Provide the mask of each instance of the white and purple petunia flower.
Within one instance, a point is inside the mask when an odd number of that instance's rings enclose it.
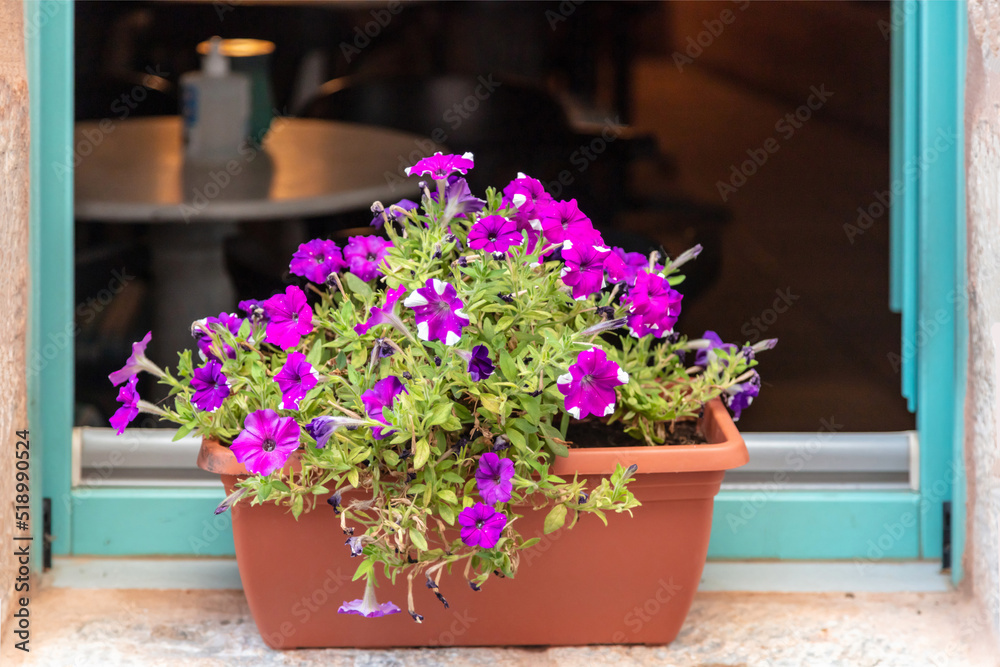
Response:
[[[406,289],[402,284],[397,287],[387,289],[385,295],[385,303],[381,307],[372,306],[369,311],[369,317],[365,322],[355,325],[354,330],[359,335],[364,335],[373,327],[383,324],[390,324],[406,335],[408,332],[396,313],[397,303],[400,297],[406,293]]]
[[[613,284],[624,283],[630,286],[635,285],[638,271],[649,266],[649,258],[639,252],[626,252],[621,248],[613,246],[604,266],[607,276],[607,280]]]
[[[290,456],[299,447],[300,428],[293,418],[279,416],[274,410],[264,409],[248,414],[244,421],[244,429],[234,440],[230,448],[238,461],[244,464],[251,474],[267,475],[284,466]]]
[[[221,406],[224,401],[230,394],[230,385],[228,379],[222,371],[222,364],[215,359],[211,359],[202,366],[194,371],[190,384],[194,391],[192,402],[197,409],[207,412],[213,412]]]
[[[681,312],[682,295],[671,287],[668,280],[659,274],[640,269],[637,276],[635,285],[630,289],[627,296],[622,299],[622,303],[629,306],[628,324],[634,337],[640,338],[649,335],[662,338],[670,334]]]
[[[301,245],[294,254],[289,267],[291,273],[303,277],[316,284],[324,284],[330,274],[347,268],[340,248],[334,241],[327,239],[315,239]]]
[[[265,342],[273,344],[285,351],[299,345],[302,336],[309,334],[313,329],[312,322],[313,312],[309,306],[304,292],[297,286],[288,286],[284,294],[277,294],[263,302],[262,306],[269,319],[266,331]]]
[[[565,264],[561,276],[564,283],[572,288],[572,295],[574,299],[581,300],[594,293],[599,291],[605,286],[604,271],[604,263],[610,252],[609,248],[601,245],[585,245],[579,246],[567,240],[562,253]]]
[[[460,537],[466,545],[486,549],[494,547],[499,540],[502,532],[507,523],[507,516],[478,501],[474,506],[464,508],[460,513],[458,519],[461,526]]]
[[[590,219],[579,210],[577,201],[575,199],[568,201],[553,201],[540,208],[540,221],[543,233],[547,243],[562,243],[569,240],[576,246],[592,245],[603,245],[603,241],[599,232],[595,230]]]
[[[368,417],[383,424],[389,425],[383,413],[383,408],[392,409],[395,400],[398,395],[408,392],[397,376],[389,376],[373,384],[372,388],[362,394],[361,399]],[[372,434],[375,439],[382,439],[394,433],[394,429],[384,429],[380,427],[373,427]]]
[[[466,174],[468,170],[474,168],[474,157],[470,151],[460,156],[451,154],[445,155],[437,151],[434,155],[422,159],[412,166],[405,169],[406,176],[425,175],[435,180],[443,180],[454,173]]]
[[[365,425],[366,421],[349,417],[318,416],[304,426],[304,430],[316,441],[316,448],[323,448],[336,430],[342,426],[355,427]]]
[[[565,410],[578,420],[592,414],[599,417],[611,415],[614,411],[616,397],[614,388],[629,382],[629,375],[616,363],[608,359],[603,349],[596,347],[579,353],[576,363],[569,366],[568,371],[557,379],[557,386],[565,396]]]
[[[733,420],[738,421],[741,415],[742,411],[746,409],[759,394],[761,383],[760,377],[756,370],[751,370],[749,378],[745,381],[734,385],[726,389],[723,399],[733,413]]]
[[[132,343],[132,353],[127,360],[124,366],[118,370],[108,375],[109,379],[113,385],[117,386],[130,379],[140,372],[145,371],[149,372],[159,377],[163,377],[163,371],[145,356],[145,350],[151,340],[151,332],[148,332],[140,341]]]
[[[121,387],[117,398],[122,404],[116,411],[110,419],[110,423],[118,435],[123,434],[128,424],[135,419],[139,412],[139,405],[140,399],[136,387],[138,380],[138,376],[134,375],[127,380],[125,385]]]
[[[511,459],[499,457],[495,452],[486,452],[480,458],[475,475],[478,491],[484,502],[490,505],[500,502],[506,502],[510,500],[513,487],[512,480],[515,474],[514,465]]]
[[[282,408],[290,410],[299,408],[299,403],[312,388],[316,386],[319,376],[314,367],[306,360],[306,356],[300,352],[293,352],[288,354],[286,361],[282,368],[274,377],[282,392]]]
[[[355,236],[350,238],[343,252],[345,260],[351,273],[363,281],[368,282],[383,274],[380,266],[393,244],[389,241],[376,236]]]
[[[442,341],[447,345],[453,345],[459,341],[462,334],[462,328],[469,325],[470,321],[462,309],[465,304],[458,298],[455,286],[436,279],[428,279],[425,286],[414,291],[402,302],[415,312],[418,336],[423,341]]]
[[[479,219],[471,228],[467,238],[469,248],[475,250],[482,250],[487,253],[505,253],[510,247],[521,245],[524,239],[515,221],[499,215],[489,215]]]
[[[401,609],[391,601],[379,604],[376,598],[373,581],[369,578],[365,590],[364,597],[349,602],[345,601],[338,610],[338,613],[345,614],[356,614],[367,618],[380,617],[401,612]]]
[[[694,359],[694,364],[705,368],[715,356],[713,350],[720,349],[730,351],[737,349],[735,344],[725,344],[717,333],[710,330],[706,330],[703,335],[702,339],[707,342],[706,346],[696,349]]]
[[[503,203],[504,207],[513,207],[529,221],[535,221],[537,229],[541,229],[540,215],[542,206],[553,202],[552,196],[544,190],[544,186],[538,179],[532,178],[522,173],[518,173],[517,177],[506,186],[503,191],[504,196]]]

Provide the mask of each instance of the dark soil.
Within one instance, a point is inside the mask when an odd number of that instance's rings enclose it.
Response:
[[[633,438],[624,432],[618,423],[609,425],[599,421],[588,421],[578,422],[574,421],[570,426],[567,433],[567,439],[571,442],[570,447],[583,448],[610,447],[631,447],[645,445],[644,441]],[[668,428],[667,438],[665,444],[669,446],[680,445],[705,444],[707,440],[698,429],[698,422],[692,420],[675,422],[672,433]]]

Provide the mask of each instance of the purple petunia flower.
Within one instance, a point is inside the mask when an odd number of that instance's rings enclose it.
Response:
[[[365,322],[355,325],[354,330],[359,335],[364,335],[373,327],[383,324],[390,324],[406,335],[410,335],[396,313],[397,301],[407,291],[403,284],[394,289],[390,288],[386,290],[385,301],[382,307],[372,306],[369,311],[369,318]]]
[[[577,419],[582,419],[591,414],[600,417],[611,415],[614,411],[616,397],[614,388],[629,382],[629,374],[608,358],[603,349],[596,347],[579,353],[576,363],[569,366],[567,373],[557,378],[557,386],[565,396],[565,410]]]
[[[375,214],[370,225],[379,229],[383,227],[385,222],[385,215],[393,219],[398,222],[405,218],[406,212],[414,210],[418,208],[418,204],[408,199],[404,198],[395,204],[384,210],[384,216],[381,211]]]
[[[462,328],[469,325],[470,321],[462,309],[465,305],[458,297],[454,286],[436,279],[428,279],[425,287],[415,290],[404,301],[404,305],[414,310],[416,318],[418,337],[425,341],[439,340],[448,345],[453,345],[459,341],[462,334]]]
[[[367,424],[364,420],[346,417],[319,416],[310,421],[304,428],[308,435],[312,437],[316,442],[316,448],[323,448],[336,430],[343,426],[354,427]]]
[[[490,215],[482,218],[473,225],[468,234],[468,244],[470,249],[479,250],[489,253],[504,253],[512,246],[517,246],[522,244],[524,240],[522,234],[518,231],[516,222],[499,215]]]
[[[270,320],[263,306],[264,301],[250,299],[238,302],[239,309],[247,313],[248,319],[254,324],[265,324]]]
[[[607,247],[599,245],[591,245],[579,246],[567,241],[562,253],[565,264],[561,276],[564,283],[572,288],[572,295],[574,299],[581,300],[594,293],[599,291],[605,286],[604,271],[604,263],[610,252]]]
[[[473,349],[467,360],[468,364],[467,368],[473,381],[479,381],[487,379],[493,374],[495,367],[492,362],[489,350],[485,345],[477,345]]]
[[[706,367],[710,361],[715,356],[712,351],[716,349],[721,349],[731,351],[736,349],[735,344],[725,344],[717,333],[710,330],[706,330],[702,338],[710,344],[704,348],[700,348],[695,351],[694,361],[694,365]]]
[[[376,598],[373,581],[369,578],[363,598],[354,600],[349,602],[344,602],[338,610],[338,613],[345,614],[356,614],[367,618],[380,617],[401,612],[400,608],[390,601],[379,604]]]
[[[389,241],[376,236],[355,236],[349,238],[348,243],[343,252],[349,271],[363,281],[368,282],[383,274],[379,267],[393,244]]]
[[[122,404],[110,419],[110,423],[118,435],[123,434],[127,426],[138,415],[140,398],[136,388],[138,377],[133,375],[120,390],[117,398]]]
[[[395,398],[402,393],[408,393],[405,387],[397,376],[389,376],[373,384],[372,388],[362,394],[361,398],[369,418],[384,424],[389,425],[383,414],[383,408],[392,409]],[[393,429],[384,429],[380,427],[372,427],[372,434],[375,439],[382,439],[395,432]]]
[[[726,404],[733,412],[733,420],[738,421],[743,410],[746,409],[759,394],[761,384],[760,377],[756,370],[752,370],[749,377],[745,382],[734,385],[726,389],[723,398]]]
[[[594,228],[590,219],[579,210],[577,201],[575,199],[568,201],[554,201],[541,208],[540,215],[540,221],[545,238],[548,243],[561,243],[567,241],[572,241],[574,245],[602,245],[603,241],[599,233]]]
[[[494,547],[499,540],[502,532],[507,523],[507,516],[478,501],[474,506],[467,507],[460,512],[458,519],[461,526],[460,535],[463,542],[468,546],[486,549]]]
[[[465,179],[453,175],[448,178],[448,183],[444,191],[445,205],[442,218],[445,224],[454,217],[459,216],[463,217],[467,214],[482,211],[485,206],[485,201],[473,196]],[[437,193],[432,193],[432,200],[437,200]]]
[[[630,286],[634,285],[637,277],[638,271],[648,266],[649,260],[643,253],[633,252],[626,253],[622,248],[614,247],[605,262],[604,266],[608,281],[614,284],[625,283]]]
[[[480,457],[477,470],[475,474],[478,491],[484,502],[490,505],[500,502],[508,502],[511,497],[513,485],[511,480],[514,476],[514,464],[509,458],[500,458],[496,453],[487,452]]]
[[[216,333],[224,327],[233,337],[238,334],[244,320],[237,315],[224,312],[220,312],[218,317],[209,317],[198,320],[192,323],[191,330],[200,354],[203,359],[212,359],[221,360],[215,352],[218,348],[213,349],[214,341],[210,334]],[[223,354],[230,359],[236,359],[236,352],[230,345],[220,342]]]
[[[286,361],[282,368],[273,378],[281,389],[283,398],[281,406],[284,409],[298,409],[301,399],[318,383],[318,373],[308,361],[302,352],[293,352],[288,354]]]
[[[313,313],[307,302],[304,292],[296,286],[288,286],[284,294],[276,294],[263,303],[263,307],[269,318],[266,331],[265,342],[273,344],[285,351],[298,345],[302,336],[309,334],[313,331],[312,321]]]
[[[671,287],[668,280],[661,275],[643,270],[639,270],[635,285],[630,289],[628,295],[622,299],[622,304],[628,304],[629,309],[628,324],[632,331],[632,335],[638,338],[651,334],[661,338],[671,334],[681,310],[682,295]]]
[[[195,390],[192,399],[194,406],[200,410],[208,412],[213,412],[221,406],[224,401],[230,394],[230,387],[228,379],[222,372],[222,364],[213,358],[201,367],[194,370],[190,385]]]
[[[289,267],[291,273],[304,277],[311,282],[322,285],[331,274],[347,267],[340,248],[334,241],[327,239],[315,239],[301,245],[294,254]]]
[[[133,377],[141,371],[147,371],[162,378],[164,372],[145,356],[145,350],[151,340],[151,332],[148,332],[141,340],[132,344],[132,353],[127,360],[124,366],[118,370],[108,375],[109,379],[113,385],[117,386]]]
[[[251,474],[267,475],[284,466],[290,456],[299,446],[300,427],[292,418],[279,416],[274,410],[264,409],[248,414],[244,421],[244,429],[234,440],[230,448],[238,461],[244,464]]]
[[[466,174],[468,170],[474,168],[474,160],[472,152],[467,152],[461,156],[451,154],[443,156],[441,152],[437,152],[432,156],[422,159],[412,166],[405,169],[406,176],[422,175],[426,175],[436,180],[444,180],[451,174],[455,173]]]

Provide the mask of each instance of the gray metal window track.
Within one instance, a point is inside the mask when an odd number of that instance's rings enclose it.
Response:
[[[743,433],[750,453],[750,462],[745,466],[727,473],[723,486],[727,489],[884,489],[917,490],[919,456],[916,431],[881,433]],[[217,476],[199,470],[195,465],[201,439],[189,436],[173,442],[174,431],[166,429],[131,429],[119,437],[109,428],[79,427],[73,430],[73,487],[133,487],[137,486],[212,487],[219,484]]]

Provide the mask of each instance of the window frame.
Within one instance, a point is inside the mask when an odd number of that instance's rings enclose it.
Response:
[[[945,502],[951,502],[953,580],[961,580],[961,555],[964,545],[964,484],[962,415],[967,354],[967,320],[965,294],[964,128],[963,121],[966,2],[921,3],[916,0],[893,0],[889,36],[892,42],[892,182],[903,188],[891,203],[891,308],[901,313],[903,341],[917,341],[918,325],[945,314],[947,323],[901,359],[902,392],[917,415],[920,458],[919,486],[916,490],[832,490],[774,489],[721,491],[716,500],[710,558],[941,559]],[[73,330],[73,183],[68,175],[58,176],[51,166],[73,164],[73,0],[25,0],[25,20],[31,92],[31,323],[29,337],[29,409],[34,451],[41,451],[41,485],[35,484],[35,507],[42,496],[51,500],[51,547],[56,555],[172,554],[231,555],[228,518],[212,519],[223,489],[91,488],[72,485],[73,345],[51,347]],[[907,167],[934,144],[939,128],[952,128],[956,140],[935,161],[911,176]],[[915,525],[896,539],[894,527],[915,517]]]

